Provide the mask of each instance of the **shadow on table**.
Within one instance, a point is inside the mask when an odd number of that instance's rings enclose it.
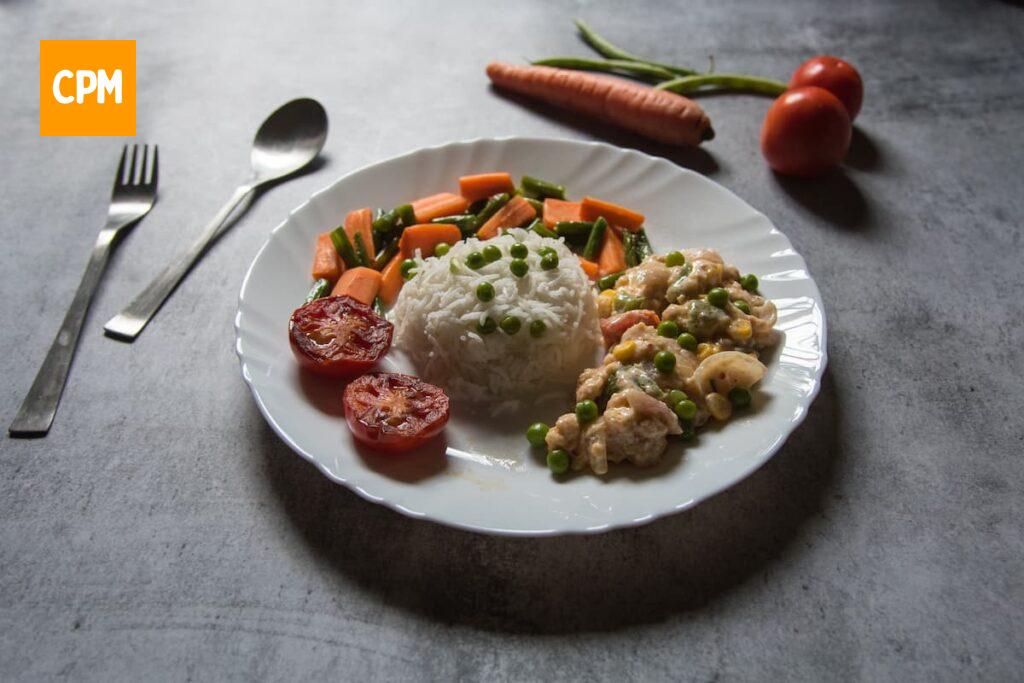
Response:
[[[592,118],[491,87],[492,94],[509,101],[557,123],[575,129],[596,139],[618,146],[636,149],[645,153],[666,159],[678,165],[709,176],[719,171],[718,163],[712,155],[700,147],[675,147],[654,142],[615,126],[603,123]]]
[[[678,613],[699,609],[760,574],[784,552],[799,552],[800,527],[828,507],[827,492],[836,462],[842,458],[839,442],[841,415],[830,373],[826,373],[821,393],[804,422],[772,460],[747,479],[693,509],[641,527],[593,536],[528,539],[485,536],[409,519],[384,508],[361,501],[349,490],[334,484],[292,452],[267,428],[264,453],[267,480],[282,508],[320,562],[338,573],[338,582],[354,582],[383,601],[445,624],[458,624],[511,633],[558,633],[613,630],[667,619]]]

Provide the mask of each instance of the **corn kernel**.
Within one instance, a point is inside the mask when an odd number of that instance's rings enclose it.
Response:
[[[614,298],[617,290],[609,288],[611,289],[606,289],[601,292],[599,296]]]
[[[636,343],[630,339],[617,345],[612,352],[615,358],[621,362],[627,362],[633,359],[636,349]]]
[[[743,342],[749,340],[752,335],[752,326],[750,322],[744,319],[736,319],[730,325],[729,330],[729,334],[732,339],[739,342]]]
[[[697,351],[698,360],[702,361],[721,350],[719,344],[705,343],[699,343]]]

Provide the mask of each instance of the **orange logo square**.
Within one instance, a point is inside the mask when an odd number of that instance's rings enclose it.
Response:
[[[134,40],[40,40],[39,96],[40,100],[40,136],[134,136],[136,132],[136,44]]]

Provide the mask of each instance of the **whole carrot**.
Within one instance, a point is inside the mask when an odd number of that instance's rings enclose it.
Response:
[[[500,62],[492,62],[486,69],[487,75],[496,86],[503,88],[612,123],[662,143],[683,146],[695,146],[706,140],[712,139],[714,135],[708,116],[698,104],[682,96],[621,79],[584,72],[543,66],[521,66]]]

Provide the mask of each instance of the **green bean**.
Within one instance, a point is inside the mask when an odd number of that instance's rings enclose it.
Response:
[[[360,263],[352,244],[345,232],[343,227],[338,227],[330,233],[331,240],[336,250],[347,268],[359,267]]]
[[[691,69],[675,66],[641,58],[617,47],[598,34],[585,23],[577,18],[575,22],[584,41],[600,54],[608,58],[642,63],[651,66],[659,67],[676,74],[687,75],[697,73]]]
[[[510,197],[509,193],[500,193],[490,197],[482,209],[477,213],[476,218],[475,227],[480,227],[502,207],[509,201]]]
[[[700,74],[677,77],[657,84],[654,88],[682,94],[691,93],[699,90],[743,92],[768,95],[774,97],[783,93],[789,87],[785,83],[772,79],[736,74]]]
[[[551,230],[544,224],[543,220],[538,218],[528,226],[528,230],[531,230],[541,236],[551,238],[557,239],[557,233]]]
[[[372,229],[374,233],[383,236],[390,235],[396,226],[399,218],[397,211],[393,209],[379,214],[372,222]]]
[[[397,240],[392,240],[384,246],[375,258],[372,268],[379,271],[383,269],[398,252],[399,248]]]
[[[586,221],[563,221],[557,223],[555,227],[556,233],[560,236],[576,236],[589,235],[593,227],[593,223]]]
[[[628,230],[622,230],[622,239],[624,250],[625,260],[627,267],[634,267],[638,265],[637,255],[635,248],[635,234]]]
[[[357,232],[354,236],[354,244],[356,256],[359,260],[361,265],[365,267],[372,267],[373,263],[364,240],[361,234]]]
[[[622,276],[625,271],[619,271],[619,272],[608,274],[598,279],[597,284],[599,292],[609,289],[613,289],[618,279]]]
[[[541,216],[543,213],[543,202],[537,199],[526,197],[526,201],[533,207],[537,216]]]
[[[663,67],[633,60],[613,59],[598,59],[567,57],[552,57],[533,61],[531,64],[588,71],[603,72],[619,75],[625,74],[644,79],[654,83],[674,79],[678,74]]]
[[[520,183],[525,191],[543,198],[565,199],[565,187],[561,185],[533,177],[528,175],[523,175]]]
[[[406,203],[398,206],[395,210],[401,221],[401,227],[404,228],[416,224],[415,212],[411,204]]]
[[[476,227],[476,216],[471,214],[461,214],[435,218],[431,222],[437,224],[449,224],[454,225],[459,228],[463,235],[466,236],[474,232]]]
[[[324,278],[320,278],[314,282],[305,299],[304,304],[308,304],[317,299],[327,296],[330,292],[332,287],[330,281]]]
[[[582,253],[583,258],[590,260],[594,260],[602,244],[608,225],[604,217],[599,217],[593,224],[587,241]]]

